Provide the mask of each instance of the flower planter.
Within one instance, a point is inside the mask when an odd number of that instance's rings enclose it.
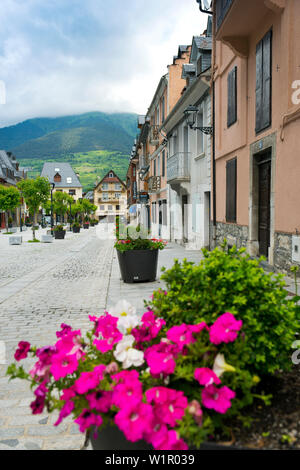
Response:
[[[142,440],[135,442],[131,442],[127,440],[122,431],[121,431],[114,425],[105,427],[103,430],[99,429],[96,436],[94,436],[96,430],[93,428],[90,434],[90,440],[93,450],[126,450],[130,451],[139,450],[154,450],[152,446],[146,442]],[[229,445],[220,444],[213,442],[205,442],[201,445],[200,450],[217,451],[230,451],[255,450],[251,448],[245,448]],[[190,447],[189,450],[199,450],[194,447]]]
[[[89,224],[84,223],[83,226],[84,229],[89,229]]]
[[[128,441],[122,432],[115,426],[107,426],[102,430],[98,430],[97,437],[94,437],[95,430],[94,427],[90,435],[90,440],[93,450],[126,450],[130,451],[139,450],[153,450],[152,446],[144,441],[132,442]]]
[[[55,239],[64,239],[65,237],[65,235],[66,231],[64,230],[62,231],[54,231],[54,235]]]
[[[158,250],[130,250],[122,252],[117,250],[119,264],[122,278],[125,283],[146,282],[152,282],[156,280],[158,257]]]
[[[73,233],[80,233],[80,227],[73,227]]]

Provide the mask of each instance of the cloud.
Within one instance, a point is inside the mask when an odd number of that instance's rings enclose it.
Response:
[[[207,15],[201,14],[195,0],[152,0],[151,2],[142,0],[84,0],[46,0],[42,2],[38,0],[1,0],[1,9],[2,21],[0,32],[0,78],[6,85],[6,105],[0,105],[0,127],[32,117],[47,116],[57,116],[94,110],[145,113],[161,76],[167,72],[167,66],[177,53],[178,45],[191,43],[192,36],[202,33],[206,26]]]

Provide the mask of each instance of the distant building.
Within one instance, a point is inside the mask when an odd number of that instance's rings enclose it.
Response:
[[[54,192],[64,192],[68,194],[73,197],[74,201],[82,198],[82,186],[78,177],[69,163],[53,162],[48,162],[44,164],[41,174],[42,177],[48,178],[49,182],[55,184]]]
[[[127,208],[127,193],[126,186],[120,178],[116,174],[113,170],[110,170],[100,182],[95,186],[94,191],[94,203],[97,207],[97,210],[95,214],[100,220],[107,216],[109,221],[113,221],[116,215],[121,215],[125,216]]]
[[[93,191],[89,191],[83,195],[83,198],[88,200],[90,203],[94,204],[94,193]]]
[[[0,150],[0,185],[5,186],[16,186],[19,181],[27,177],[26,170],[19,166],[19,162],[17,161],[15,156],[11,152],[7,152],[4,150]],[[13,225],[20,225],[20,217],[23,217],[25,210],[25,206],[22,201],[22,204],[19,209],[15,212],[8,215],[13,219]],[[0,212],[0,228],[5,228],[5,214]]]

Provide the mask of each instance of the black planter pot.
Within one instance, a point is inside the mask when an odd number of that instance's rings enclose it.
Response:
[[[146,442],[141,440],[137,442],[131,442],[127,440],[122,431],[121,431],[114,425],[112,426],[108,426],[102,430],[100,428],[97,433],[97,435],[95,438],[94,435],[96,430],[94,427],[92,431],[91,430],[90,439],[93,450],[126,450],[130,451],[151,450],[153,451],[153,447]],[[255,450],[253,449],[244,448],[233,446],[227,446],[219,444],[212,442],[205,442],[201,445],[200,450],[214,451],[216,450],[223,451],[232,451],[251,450]],[[192,447],[190,447],[189,450],[199,450]]]
[[[54,235],[55,239],[64,239],[65,237],[65,235],[66,231],[64,230],[62,231],[54,231]]]
[[[89,229],[89,224],[85,224],[84,222],[83,227],[85,229]]]
[[[101,427],[97,432],[97,437],[94,437],[95,429],[91,430],[90,439],[93,450],[126,450],[130,451],[139,450],[153,450],[153,447],[145,442],[146,441],[131,442],[127,440],[122,431],[121,431],[115,426],[108,426],[101,430]]]
[[[73,233],[80,233],[80,227],[73,227]]]
[[[117,251],[118,259],[122,278],[125,283],[146,282],[152,282],[156,280],[158,257],[158,250],[130,250],[123,252]]]

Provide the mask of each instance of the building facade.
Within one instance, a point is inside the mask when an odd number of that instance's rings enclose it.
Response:
[[[106,217],[109,222],[114,222],[116,215],[126,216],[127,208],[127,191],[126,186],[123,181],[119,178],[113,170],[110,170],[96,186],[94,189],[94,203],[97,207],[95,215],[100,220]]]
[[[211,49],[212,45],[210,29],[208,29],[203,36],[198,36],[193,38],[190,60],[188,64],[184,64],[182,70],[182,78],[186,80],[186,87],[182,96],[167,117],[162,127],[166,133],[168,141],[167,176],[167,182],[170,188],[169,195],[169,208],[170,234],[171,240],[187,245],[191,249],[200,249],[204,247],[209,247],[210,235],[210,202],[211,192],[210,188],[211,168],[211,143],[210,134],[204,134],[198,127],[211,127],[211,98],[210,94],[211,64]],[[185,113],[186,109],[192,105],[196,111],[195,124],[196,128],[192,128],[188,124]]]
[[[16,158],[11,152],[7,152],[3,150],[0,150],[0,185],[5,186],[16,186],[19,181],[23,179],[27,178],[27,173],[26,169],[19,166],[19,163]],[[26,206],[22,198],[21,199],[21,204],[19,208],[15,211],[10,213],[9,215],[12,219],[12,225],[20,225],[21,219],[25,220]],[[5,214],[0,212],[0,228],[5,228]]]
[[[82,186],[79,179],[79,175],[75,174],[74,170],[69,163],[55,162],[46,162],[43,167],[41,174],[42,177],[48,178],[49,182],[55,184],[53,192],[64,192],[73,197],[74,202],[82,198]]]
[[[298,134],[300,130],[300,51],[299,46],[300,2],[296,0],[253,0],[246,2],[239,0],[215,0],[213,4],[214,18],[213,64],[215,89],[216,183],[216,213],[217,241],[221,242],[225,236],[231,244],[246,247],[252,256],[264,255],[269,263],[281,269],[288,269],[292,264],[300,263],[300,194],[298,189],[300,173]]]

